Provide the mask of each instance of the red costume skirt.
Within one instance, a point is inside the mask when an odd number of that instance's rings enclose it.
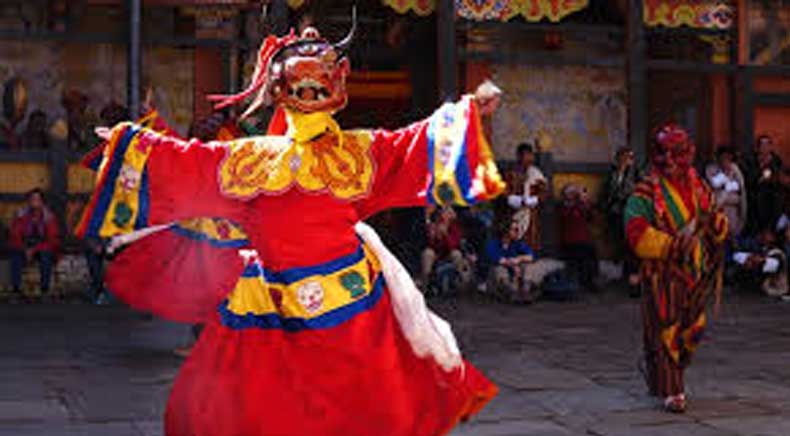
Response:
[[[232,249],[203,251],[202,246],[168,230],[137,242],[119,255],[108,271],[108,283],[112,291],[135,307],[187,322],[204,322],[206,326],[196,346],[177,377],[166,410],[165,428],[167,436],[435,436],[448,434],[455,425],[480,410],[497,393],[497,388],[468,362],[452,372],[445,371],[430,357],[420,358],[415,355],[395,319],[388,291],[383,281],[377,294],[370,293],[367,308],[328,328],[290,329],[228,326],[218,310],[206,311],[205,306],[221,307],[223,296],[219,291],[245,272],[244,265],[233,259]],[[140,256],[150,259],[164,247],[177,258],[167,262],[139,262]],[[220,270],[199,268],[184,272],[183,265],[218,265],[225,266]]]

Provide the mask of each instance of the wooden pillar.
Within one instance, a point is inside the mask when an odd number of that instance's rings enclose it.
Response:
[[[736,10],[738,35],[737,39],[738,43],[738,64],[745,65],[749,63],[750,51],[748,21],[748,12],[747,14],[748,7],[747,0],[737,0]]]
[[[736,79],[739,98],[737,117],[740,121],[737,126],[738,130],[738,148],[748,155],[753,154],[755,100],[754,83],[754,75],[752,71],[748,69],[740,69]]]
[[[647,157],[647,146],[646,141],[648,129],[648,112],[646,55],[647,51],[643,15],[643,0],[629,0],[627,31],[627,74],[628,102],[628,143],[633,148],[638,161],[644,161]]]
[[[50,179],[49,194],[47,200],[48,205],[58,219],[60,227],[61,235],[66,235],[74,229],[66,229],[66,213],[68,198],[67,144],[65,140],[57,140],[52,144],[51,148],[48,152],[48,160]]]
[[[438,81],[437,60],[438,56],[437,27],[434,17],[424,20],[414,20],[410,23],[409,32],[407,36],[407,47],[421,47],[421,50],[405,50],[409,63],[410,80],[412,89],[410,119],[415,120],[427,117],[435,110],[438,98]]]
[[[279,36],[285,35],[289,30],[289,8],[286,0],[271,0],[269,5],[268,14],[266,18],[268,26],[272,34]]]
[[[198,120],[211,114],[212,110],[212,103],[205,99],[207,95],[212,94],[225,93],[226,66],[224,62],[228,59],[223,55],[223,50],[215,47],[196,47],[194,55],[195,56],[194,69],[194,119]]]
[[[736,110],[734,111],[737,147],[745,154],[749,155],[753,154],[755,100],[754,81],[754,75],[752,70],[748,68],[750,61],[750,51],[748,17],[748,0],[737,0],[738,62],[739,66],[734,83],[735,89]]]
[[[457,82],[458,78],[457,69],[457,44],[455,34],[455,19],[456,17],[454,0],[438,0],[437,5],[437,31],[439,71],[439,85],[440,97],[441,101],[455,100],[457,96]]]
[[[732,105],[731,107],[728,79],[728,75],[724,74],[713,74],[709,76],[710,95],[711,97],[710,105],[711,113],[711,144],[714,148],[721,144],[728,144],[732,142],[731,123],[731,119]]]
[[[142,0],[127,0],[127,9],[129,20],[128,39],[127,44],[128,48],[127,63],[127,104],[134,119],[140,113],[140,107],[141,103],[140,98],[142,65],[141,48],[141,26]]]

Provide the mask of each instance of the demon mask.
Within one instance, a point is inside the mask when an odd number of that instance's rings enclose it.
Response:
[[[681,127],[673,123],[668,123],[656,129],[653,138],[653,152],[652,161],[657,170],[667,177],[676,179],[684,176],[692,166],[696,150],[696,147],[689,137],[689,134]]]
[[[255,94],[255,98],[241,118],[248,116],[264,105],[279,105],[287,109],[304,113],[323,112],[335,112],[343,108],[347,103],[346,78],[350,72],[350,66],[346,52],[352,41],[356,27],[356,13],[354,9],[352,28],[344,39],[337,43],[331,43],[321,37],[316,28],[308,27],[297,37],[293,32],[281,38],[270,36],[265,39],[259,51],[256,67],[250,86],[244,91],[238,94],[229,96],[210,96],[209,99],[218,102],[216,108],[220,109],[227,106],[238,103]]]

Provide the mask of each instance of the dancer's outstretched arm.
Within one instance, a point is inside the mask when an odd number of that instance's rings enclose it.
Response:
[[[253,161],[271,149],[286,145],[282,137],[260,137],[234,141],[215,141],[204,143],[195,139],[188,141],[154,131],[133,123],[122,123],[109,130],[97,130],[98,134],[107,138],[108,143],[103,152],[93,195],[77,231],[77,235],[86,236],[111,237],[148,227],[198,217],[220,217],[241,222],[245,215],[246,203],[224,194],[218,174],[230,148],[243,145],[249,147]]]
[[[388,208],[422,206],[429,203],[440,205],[469,205],[495,197],[503,191],[505,185],[495,165],[494,157],[482,128],[480,114],[491,114],[496,107],[499,97],[499,90],[491,84],[483,84],[474,95],[466,95],[458,102],[445,104],[429,118],[395,131],[378,130],[372,132],[372,151],[376,165],[373,188],[369,196],[358,203],[361,219]]]

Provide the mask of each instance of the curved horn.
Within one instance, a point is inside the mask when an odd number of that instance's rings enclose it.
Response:
[[[357,25],[357,14],[356,7],[355,3],[352,7],[352,26],[345,38],[338,42],[333,45],[337,51],[346,51],[350,46],[355,34]]]

